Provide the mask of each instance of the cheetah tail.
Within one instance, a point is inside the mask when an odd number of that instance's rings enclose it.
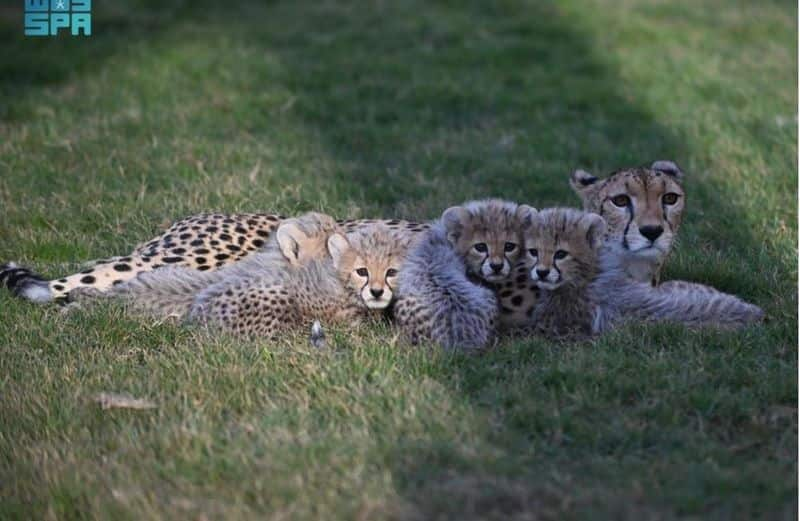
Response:
[[[27,300],[38,303],[43,303],[51,301],[55,298],[49,286],[49,281],[27,268],[21,267],[12,262],[0,266],[0,285],[5,287],[14,295]]]

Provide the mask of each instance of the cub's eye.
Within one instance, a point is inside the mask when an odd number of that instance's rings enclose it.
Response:
[[[538,250],[536,249],[529,249],[528,251],[530,255],[534,257],[538,257]]]
[[[362,267],[363,268],[358,268],[356,271],[357,275],[361,276],[362,277],[367,277],[368,275],[368,271],[367,269]]]
[[[564,250],[557,250],[554,255],[554,259],[561,260],[559,259],[564,259],[568,254],[569,253]]]
[[[517,244],[509,242],[506,242],[504,246],[504,251],[507,252],[511,252],[517,249]]]
[[[679,195],[675,193],[668,193],[662,196],[662,202],[667,205],[673,205],[678,201]]]
[[[486,243],[478,243],[473,245],[473,247],[477,252],[484,253],[488,251],[488,247]]]
[[[612,198],[611,200],[614,205],[620,207],[627,207],[630,203],[630,197],[624,194],[620,194]]]
[[[386,271],[386,277],[388,278],[397,276],[398,272],[396,269],[392,268],[391,268]]]

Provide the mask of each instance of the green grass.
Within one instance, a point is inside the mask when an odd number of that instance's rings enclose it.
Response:
[[[797,11],[792,2],[680,1],[382,2],[345,6],[324,2],[96,2],[92,38],[22,38],[21,7],[0,8],[0,258],[21,261],[53,276],[71,272],[87,259],[125,253],[168,221],[203,210],[299,212],[316,208],[342,217],[375,216],[435,217],[446,205],[495,194],[539,206],[577,204],[566,177],[577,166],[600,173],[657,159],[674,158],[687,170],[688,207],[679,245],[664,276],[705,282],[764,306],[772,320],[745,333],[688,332],[676,327],[631,327],[591,343],[556,345],[537,340],[512,343],[482,357],[466,357],[400,349],[381,326],[337,334],[329,351],[314,352],[301,340],[253,344],[128,318],[113,308],[68,315],[0,296],[0,518],[116,518],[500,519],[795,518],[797,495]],[[90,398],[103,391],[128,393],[157,402],[155,411],[102,411]]]

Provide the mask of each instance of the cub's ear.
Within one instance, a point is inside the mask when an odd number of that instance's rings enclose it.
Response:
[[[310,239],[308,235],[302,230],[298,224],[297,219],[287,219],[280,224],[276,232],[276,239],[283,255],[291,264],[296,266],[300,265],[300,254],[301,250]]]
[[[346,252],[350,249],[350,245],[346,238],[342,234],[334,233],[328,238],[327,243],[328,251],[333,261],[334,266],[339,269],[343,258]]]
[[[651,169],[660,172],[664,173],[674,178],[679,181],[683,180],[684,173],[676,163],[672,161],[668,160],[660,160],[655,162],[651,165]]]
[[[587,213],[579,220],[579,227],[585,234],[587,241],[592,249],[598,249],[601,244],[605,241],[607,230],[607,225],[605,220],[600,215],[593,213]]]
[[[451,242],[455,242],[462,232],[463,228],[467,225],[469,218],[469,213],[466,208],[459,206],[455,206],[447,209],[442,214],[441,219],[447,233],[447,237]]]
[[[599,186],[599,179],[595,176],[584,170],[578,169],[573,172],[570,177],[570,185],[575,192],[580,196],[584,202],[589,196],[596,191]]]
[[[522,204],[517,207],[515,214],[520,223],[523,230],[528,229],[532,225],[533,221],[538,213],[536,209],[530,206]]]

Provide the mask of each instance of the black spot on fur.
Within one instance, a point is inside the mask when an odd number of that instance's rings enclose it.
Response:
[[[270,234],[268,231],[264,230],[257,230],[256,233],[258,236],[266,238],[267,236],[268,238]]]
[[[223,233],[219,235],[219,239],[223,241],[230,242],[232,239],[231,235],[230,235],[226,233]]]
[[[210,269],[211,267],[207,265],[202,265],[197,267],[197,270],[202,271],[206,271]]]
[[[55,290],[60,291],[64,289],[64,286],[60,284],[54,284],[53,286]]]
[[[259,239],[256,239],[252,241],[252,244],[257,248],[259,248],[263,246],[264,245],[264,241]]]
[[[162,258],[163,262],[172,264],[173,263],[177,263],[183,261],[183,257],[164,257],[166,258]]]
[[[242,234],[246,234],[248,230],[245,228],[241,226],[237,226],[234,231],[237,233]]]
[[[120,263],[119,264],[115,264],[113,267],[114,270],[120,272],[124,272],[131,271],[132,267],[128,264]]]
[[[247,241],[246,237],[242,236],[240,236],[237,241],[239,245],[244,245]]]
[[[204,255],[210,253],[210,252],[208,249],[204,248],[199,248],[194,250],[194,253],[198,255]]]
[[[88,284],[93,284],[96,280],[95,276],[88,275],[83,277],[80,280],[81,283]]]
[[[515,296],[511,299],[512,306],[513,304],[515,307],[519,307],[522,303],[523,301],[523,297],[519,295]]]
[[[192,237],[192,234],[188,233],[184,233],[179,236],[180,241],[181,240],[187,240]]]
[[[123,283],[125,281],[121,280],[114,280],[112,283],[113,286],[116,286]]]
[[[221,254],[217,254],[213,257],[217,260],[224,260],[229,258],[229,255],[224,253],[219,253]]]
[[[67,279],[63,278],[58,280],[60,281],[58,282],[63,283],[67,283]]]
[[[205,257],[197,257],[195,260],[197,264],[206,264],[207,261]]]
[[[195,239],[188,244],[191,246],[202,246],[204,243],[204,241],[200,239]]]
[[[238,246],[233,244],[230,244],[226,246],[227,249],[234,252],[240,251],[242,249]]]
[[[181,255],[187,252],[185,248],[176,248],[172,250],[172,253],[177,255]]]
[[[523,275],[518,276],[516,279],[515,279],[518,284],[527,282],[528,276],[527,278],[527,274]]]
[[[84,270],[79,273],[83,274],[88,274],[93,272],[94,270],[94,268],[91,268]]]

